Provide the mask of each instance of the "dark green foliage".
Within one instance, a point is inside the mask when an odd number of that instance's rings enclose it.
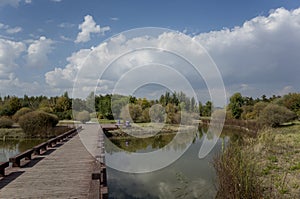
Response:
[[[15,115],[13,114],[21,108],[21,104],[19,98],[18,98],[14,96],[12,97],[8,96],[5,100],[3,106],[0,107],[0,116],[10,116]]]
[[[233,118],[236,119],[240,119],[241,115],[243,111],[242,107],[244,103],[244,100],[241,94],[239,93],[235,93],[234,95],[230,97],[230,102],[228,106],[228,107],[231,112]]]
[[[2,116],[4,117],[0,117],[0,128],[11,128],[13,124],[13,121],[8,117]]]
[[[19,124],[24,131],[25,134],[30,137],[47,137],[52,134],[51,133],[51,132],[58,122],[58,118],[56,115],[47,113],[42,111],[33,111],[28,113],[27,113],[19,118]]]
[[[101,96],[95,96],[95,100],[97,104],[95,105],[96,109],[96,111],[102,115],[105,119],[114,119],[114,117],[112,111],[112,95],[107,95],[103,96],[99,95]]]
[[[210,117],[212,113],[213,105],[211,101],[207,101],[204,107],[203,108],[202,112],[202,116]]]
[[[280,124],[294,120],[297,116],[296,114],[285,107],[274,104],[270,104],[265,108],[264,108],[259,117],[260,122],[262,122],[262,124],[273,127],[278,127]]]

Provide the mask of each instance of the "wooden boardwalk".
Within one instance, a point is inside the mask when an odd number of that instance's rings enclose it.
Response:
[[[46,154],[35,157],[28,165],[13,172],[0,181],[0,198],[63,198],[99,198],[99,182],[95,181],[92,181],[92,173],[98,168],[96,159],[94,157],[99,147],[99,138],[95,140],[95,136],[103,133],[97,129],[93,129],[93,127],[84,128],[80,134],[75,136],[60,146],[56,147],[52,150],[50,149]],[[84,135],[91,134],[90,139],[88,139],[88,147],[82,140],[81,133]],[[90,133],[90,131],[96,132],[98,133]]]

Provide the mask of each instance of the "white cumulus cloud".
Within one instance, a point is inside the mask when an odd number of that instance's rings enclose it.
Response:
[[[47,65],[48,61],[48,55],[51,51],[52,53],[54,41],[50,40],[52,39],[47,39],[46,37],[42,36],[37,40],[33,41],[34,42],[30,44],[27,51],[27,63],[29,66],[36,67],[44,67]]]
[[[86,42],[90,40],[91,34],[92,33],[104,34],[105,32],[110,30],[110,28],[109,26],[101,27],[100,29],[100,25],[97,25],[92,16],[88,15],[87,14],[84,18],[84,22],[77,27],[82,31],[79,32],[75,41],[75,43],[77,43]]]
[[[17,42],[9,40],[1,39],[0,40],[0,79],[2,78],[6,78],[13,70],[16,66],[17,68],[16,60],[21,54],[21,53],[25,51],[25,45],[21,42]]]
[[[269,94],[274,93],[274,90],[281,88],[286,85],[299,85],[299,77],[295,74],[300,74],[300,59],[299,55],[300,47],[300,8],[290,11],[283,8],[279,8],[270,12],[269,16],[259,16],[245,22],[242,26],[231,29],[227,29],[201,34],[194,37],[194,39],[201,43],[208,51],[221,70],[226,85],[235,86],[242,84],[247,84],[251,90],[255,87],[257,92]]]
[[[202,52],[197,43],[198,41],[208,51],[220,70],[229,93],[239,91],[246,95],[259,96],[263,94],[273,94],[285,87],[294,89],[299,91],[300,58],[299,54],[300,50],[300,9],[291,10],[287,10],[283,8],[279,8],[270,12],[268,16],[259,16],[245,22],[242,26],[238,26],[232,29],[226,29],[198,34],[192,38],[196,43],[190,43],[180,33],[162,33],[156,37],[142,36],[138,36],[131,38],[127,38],[122,34],[108,41],[90,49],[83,49],[74,53],[67,59],[68,63],[65,67],[56,69],[46,74],[46,80],[49,85],[56,88],[73,85],[75,81],[79,82],[83,92],[94,89],[101,73],[108,64],[113,60],[124,53],[130,52],[130,56],[118,58],[117,62],[112,63],[110,67],[102,77],[100,87],[104,89],[103,92],[107,92],[111,91],[111,86],[124,74],[129,70],[138,65],[145,63],[161,63],[168,64],[190,79],[193,84],[199,87],[199,93],[203,90],[203,82],[199,82],[199,78],[195,76],[193,70],[187,70],[188,65],[176,58],[171,58],[167,53],[142,50],[132,52],[131,50],[141,46],[165,49],[169,49],[182,55],[189,55],[191,61],[198,65],[203,67],[203,73],[207,73],[208,69],[208,60],[204,59],[197,62],[198,58],[202,56]],[[80,27],[82,31],[77,42],[89,41],[91,32],[101,32],[91,16],[86,16],[85,21]],[[180,82],[176,82],[171,77],[169,81],[178,87],[182,86]],[[145,78],[144,74],[140,74],[133,77],[137,80]],[[155,77],[150,71],[148,75]],[[75,78],[78,74],[80,79]]]

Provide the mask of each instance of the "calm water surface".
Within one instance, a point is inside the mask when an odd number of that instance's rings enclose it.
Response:
[[[14,156],[31,148],[41,143],[46,140],[38,139],[24,139],[20,140],[0,140],[0,162],[8,161],[10,157]]]
[[[212,163],[213,158],[215,154],[220,152],[223,144],[229,140],[229,136],[224,136],[219,139],[213,135],[200,130],[200,132],[195,133],[193,139],[188,139],[171,148],[166,149],[171,153],[175,150],[184,150],[188,144],[192,143],[191,145],[179,159],[167,167],[157,171],[143,174],[134,174],[121,172],[111,168],[107,168],[109,193],[109,198],[119,198],[123,199],[140,198],[214,198],[216,194],[215,181],[215,172]],[[112,156],[115,155],[121,156],[131,152],[144,153],[150,151],[156,150],[164,146],[171,141],[174,135],[160,135],[153,138],[141,139],[121,139],[111,140],[118,146],[126,150],[128,152],[120,151],[114,151],[106,147],[106,149]],[[199,159],[198,156],[199,150],[202,144],[204,137],[211,139],[218,139],[217,144],[211,152],[203,159]]]

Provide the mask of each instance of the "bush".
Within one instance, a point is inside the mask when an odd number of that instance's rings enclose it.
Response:
[[[274,104],[269,104],[268,106],[263,109],[259,117],[260,122],[264,125],[270,126],[273,127],[277,127],[281,124],[287,122],[289,122],[297,118],[297,116],[296,114],[285,107]]]
[[[76,119],[82,122],[83,123],[84,123],[90,120],[90,113],[87,111],[81,111],[83,112],[79,112],[76,117]]]
[[[0,128],[11,128],[13,124],[13,122],[10,118],[3,116],[5,117],[1,117],[0,120]]]
[[[13,115],[12,119],[16,122],[18,122],[19,118],[27,113],[34,111],[33,110],[27,107],[24,107],[20,109]]]
[[[19,118],[19,124],[24,131],[25,134],[30,137],[49,137],[50,134],[51,136],[51,132],[58,122],[59,121],[57,116],[52,114],[47,113],[42,111],[33,111],[24,115]]]

